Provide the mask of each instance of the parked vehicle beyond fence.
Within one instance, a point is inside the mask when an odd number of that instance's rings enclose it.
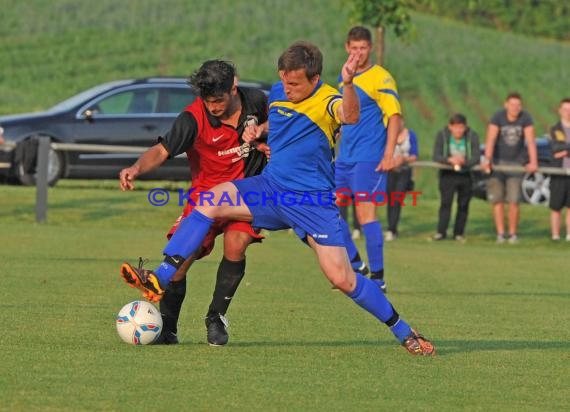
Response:
[[[102,84],[82,92],[58,104],[44,112],[5,116],[0,117],[0,123],[5,141],[20,144],[19,150],[0,151],[0,163],[9,165],[0,169],[0,177],[11,179],[27,185],[35,183],[35,178],[26,162],[25,146],[21,143],[37,136],[48,136],[53,142],[148,147],[156,143],[158,136],[168,131],[176,116],[196,98],[184,77],[156,77],[116,81]],[[59,178],[82,178],[93,179],[116,178],[121,169],[133,163],[139,155],[127,153],[62,152],[51,150],[49,155],[48,182],[53,186]],[[146,179],[191,180],[186,156],[181,156],[169,161],[156,171],[145,175]],[[270,85],[256,82],[240,82],[240,86],[247,88],[256,88],[268,93]]]

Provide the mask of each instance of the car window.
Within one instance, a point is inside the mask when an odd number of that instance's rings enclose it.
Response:
[[[158,89],[138,89],[115,94],[104,99],[98,102],[97,109],[98,113],[108,115],[131,114],[147,114],[154,113],[158,102]]]
[[[190,88],[166,88],[161,91],[157,113],[172,113],[179,114],[184,108],[190,104],[196,99],[196,95],[192,92]]]
[[[69,110],[85,101],[92,99],[94,97],[114,88],[128,84],[130,82],[122,80],[123,81],[117,81],[101,84],[82,92],[63,101],[52,107],[47,111],[54,112],[61,112]]]

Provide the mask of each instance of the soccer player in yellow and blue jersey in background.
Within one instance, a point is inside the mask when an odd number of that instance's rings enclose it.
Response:
[[[381,203],[387,200],[387,185],[388,171],[394,167],[393,154],[397,137],[401,127],[401,109],[395,81],[389,72],[382,67],[371,63],[372,40],[371,33],[366,27],[356,26],[349,31],[345,46],[347,53],[359,53],[360,56],[353,82],[354,87],[359,97],[361,109],[360,120],[355,124],[342,125],[339,152],[336,162],[335,181],[337,190],[350,191],[355,197],[356,214],[365,236],[367,254],[372,278],[385,293],[386,287],[384,279],[383,235],[381,225],[376,216],[376,203]],[[343,232],[348,254],[353,268],[356,272],[366,275],[368,270],[352,240],[349,227],[343,219]],[[340,75],[339,86],[341,92],[345,86]]]
[[[333,200],[334,174],[332,159],[333,136],[341,123],[350,124],[357,123],[359,116],[359,100],[352,84],[359,52],[350,53],[342,69],[343,91],[341,96],[336,89],[321,82],[322,54],[316,46],[307,42],[295,42],[281,56],[277,64],[281,82],[274,85],[269,96],[269,120],[261,125],[251,125],[242,136],[246,143],[268,132],[268,143],[271,148],[271,159],[261,175],[220,184],[211,189],[211,203],[197,206],[181,224],[163,251],[165,257],[161,265],[154,271],[123,264],[121,274],[127,283],[142,290],[147,298],[157,301],[161,299],[168,284],[177,270],[199,247],[215,219],[224,218],[252,222],[252,226],[272,230],[292,228],[298,237],[314,250],[321,268],[328,280],[354,302],[387,326],[399,342],[413,355],[431,356],[435,354],[435,347],[400,317],[395,309],[373,281],[353,271],[348,259],[341,228],[339,211]]]

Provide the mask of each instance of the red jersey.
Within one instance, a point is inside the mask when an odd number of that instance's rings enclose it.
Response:
[[[267,103],[265,95],[259,90],[238,88],[242,104],[242,112],[236,128],[222,123],[219,119],[211,115],[206,109],[202,99],[198,98],[191,104],[178,116],[169,132],[160,141],[172,157],[185,152],[188,156],[192,179],[192,187],[198,192],[207,190],[218,184],[260,173],[266,162],[264,154],[256,150],[242,140],[241,135],[248,121],[254,120],[261,124],[267,120]]]

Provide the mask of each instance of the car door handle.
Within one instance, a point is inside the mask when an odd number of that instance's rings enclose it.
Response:
[[[156,125],[146,124],[148,125],[143,125],[142,128],[148,131],[154,131],[157,127]]]

